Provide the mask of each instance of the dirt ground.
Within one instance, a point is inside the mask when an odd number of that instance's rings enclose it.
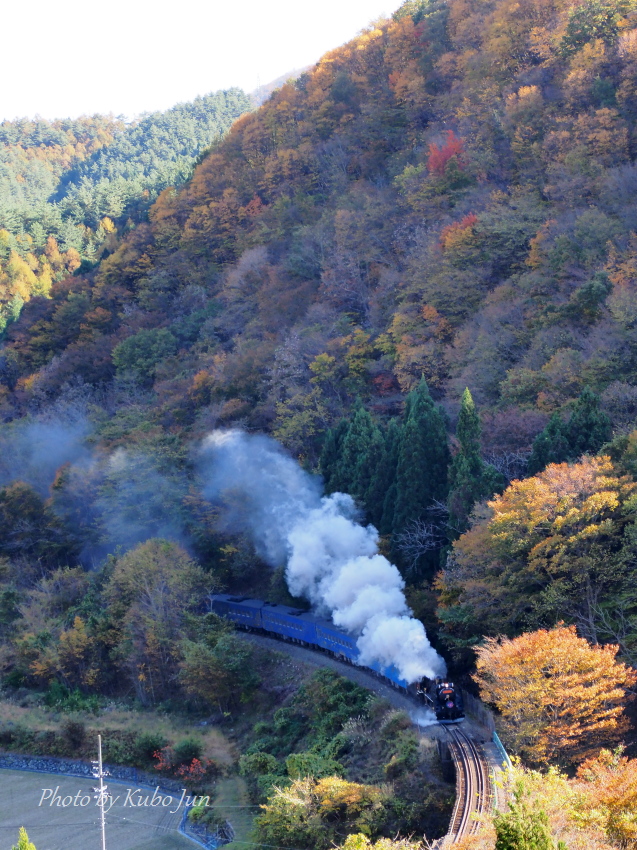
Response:
[[[0,846],[10,847],[17,842],[19,827],[24,826],[37,850],[101,850],[101,834],[98,809],[93,798],[92,782],[85,779],[0,769]],[[109,791],[113,798],[119,797],[106,816],[108,846],[120,850],[193,850],[197,845],[178,833],[181,811],[170,814],[178,807],[178,798],[165,807],[132,806],[147,799],[150,804],[153,792],[143,788],[140,794],[128,793],[128,789],[136,790],[134,784],[109,782]],[[81,807],[82,798],[86,801],[90,795],[90,804]],[[71,796],[78,806],[68,802]],[[43,789],[50,789],[52,794],[46,794]],[[67,807],[60,805],[66,801]]]

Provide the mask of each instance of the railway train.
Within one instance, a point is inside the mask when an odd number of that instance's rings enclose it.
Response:
[[[211,611],[230,620],[239,628],[272,635],[284,640],[324,651],[343,661],[358,665],[359,653],[355,637],[342,631],[332,623],[296,608],[241,596],[215,594],[210,597]],[[460,691],[450,682],[424,680],[416,685],[408,683],[393,665],[385,667],[377,662],[365,666],[394,687],[434,710],[440,723],[456,723],[465,718]]]

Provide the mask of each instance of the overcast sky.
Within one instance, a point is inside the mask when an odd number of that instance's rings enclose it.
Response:
[[[163,109],[217,89],[238,86],[249,92],[289,71],[314,63],[323,53],[347,41],[373,21],[398,9],[401,0],[320,0],[314,3],[297,0],[210,0],[206,3],[183,0],[169,4],[162,0],[33,0],[24,4],[11,0],[3,6],[2,27],[0,119],[40,116],[47,118],[75,117],[82,114],[109,113],[131,117],[146,111]]]

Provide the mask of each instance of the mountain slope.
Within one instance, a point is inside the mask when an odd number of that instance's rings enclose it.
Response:
[[[20,380],[7,386],[7,403],[20,411],[33,392],[45,398],[73,378],[96,384],[126,373],[126,362],[111,360],[112,347],[153,327],[168,331],[174,340],[140,380],[155,391],[153,404],[169,427],[193,427],[198,417],[274,430],[294,451],[316,458],[324,432],[359,396],[381,415],[392,414],[422,374],[453,414],[467,384],[486,418],[485,449],[494,452],[526,451],[551,411],[566,411],[587,384],[604,395],[604,403],[618,423],[635,404],[634,228],[637,221],[634,193],[636,36],[633,6],[589,0],[573,9],[562,2],[407,2],[391,20],[325,56],[314,69],[278,91],[256,112],[242,117],[180,192],[164,192],[151,210],[149,225],[139,225],[91,277],[54,286],[52,301],[34,301],[7,338]],[[69,303],[85,303],[69,326]]]
[[[184,183],[201,154],[222,137],[236,117],[253,108],[249,97],[237,88],[211,94],[160,113],[152,113],[126,126],[122,121],[99,115],[72,120],[48,122],[41,119],[4,122],[0,125],[0,308],[0,329],[18,315],[23,303],[33,295],[47,296],[53,281],[60,280],[81,267],[88,268],[112,248],[117,232],[136,221],[143,220],[151,203],[165,187]]]

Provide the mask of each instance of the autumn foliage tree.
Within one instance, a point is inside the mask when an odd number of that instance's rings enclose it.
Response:
[[[586,760],[578,769],[575,785],[580,794],[591,801],[589,806],[582,806],[582,819],[587,826],[601,828],[615,844],[621,847],[637,847],[637,759],[629,759],[624,756],[621,747],[613,751],[604,749],[596,756]]]
[[[505,737],[514,750],[535,763],[558,761],[568,763],[577,763],[592,755],[601,744],[621,740],[629,725],[623,713],[626,700],[626,690],[637,682],[637,673],[616,659],[617,646],[594,646],[577,636],[575,627],[559,626],[551,630],[540,630],[524,634],[514,639],[488,638],[477,651],[477,672],[475,676],[483,699],[497,707],[502,717]]]
[[[434,143],[429,144],[427,166],[429,171],[438,175],[443,175],[450,160],[455,157],[458,166],[462,168],[463,162],[464,143],[462,139],[457,137],[452,129],[446,132],[445,142],[440,146]]]
[[[293,848],[327,848],[334,845],[335,840],[344,840],[349,833],[363,832],[368,835],[376,835],[382,819],[384,806],[390,802],[392,796],[390,788],[349,782],[334,776],[316,780],[309,778],[295,779],[288,788],[275,788],[273,793],[255,821],[258,840],[270,844]]]
[[[515,634],[525,628],[555,625],[560,620],[573,619],[593,642],[609,637],[603,631],[604,609],[631,589],[631,561],[635,483],[606,457],[584,458],[577,464],[552,464],[533,478],[515,481],[501,494],[488,503],[470,530],[455,542],[450,560],[437,580],[440,594],[439,616],[448,645],[461,647],[479,641],[482,634]]]
[[[495,850],[511,850],[565,847],[571,850],[632,850],[637,846],[637,760],[625,757],[622,747],[613,750],[604,749],[580,765],[575,776],[569,777],[552,766],[547,770],[534,770],[516,763],[509,772],[510,786],[515,792],[506,812],[486,817],[477,833],[458,842],[458,850]]]
[[[112,573],[104,594],[110,625],[109,641],[112,647],[112,654],[121,669],[130,680],[140,701],[145,704],[154,703],[174,692],[178,671],[180,640],[187,616],[198,608],[202,596],[211,584],[198,564],[193,561],[181,547],[164,540],[150,539],[115,561]]]

